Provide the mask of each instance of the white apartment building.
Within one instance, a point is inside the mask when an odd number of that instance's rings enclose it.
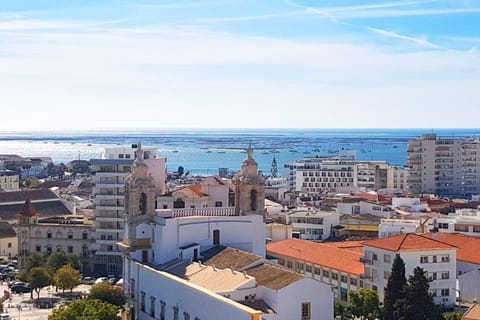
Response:
[[[93,248],[95,254],[94,261],[94,269],[96,274],[101,275],[122,275],[122,251],[118,248],[117,243],[122,241],[124,224],[125,179],[129,173],[135,157],[136,145],[130,147],[107,148],[100,159],[90,159],[93,176],[93,182],[94,184],[92,192],[93,202],[95,206],[94,221],[94,232],[93,236],[95,241]],[[163,158],[157,158],[156,149],[145,149],[145,160],[149,165],[150,172],[159,193],[164,193],[166,189],[165,183],[166,179],[165,164],[167,159]]]
[[[413,193],[422,194],[436,194],[444,196],[460,196],[465,197],[480,193],[480,139],[452,139],[438,138],[436,134],[424,134],[419,138],[409,141],[408,156],[408,164],[410,171],[408,182],[409,188]]]
[[[298,191],[318,193],[331,192],[357,192],[361,190],[373,190],[386,189],[389,184],[388,164],[383,161],[363,161],[347,160],[339,158],[318,157],[320,158],[308,158],[290,163],[285,165],[283,176],[287,179],[288,187],[288,191]],[[390,175],[392,180],[395,176]],[[393,186],[393,181],[389,183]]]
[[[466,235],[478,237],[480,236],[480,210],[470,209],[457,209],[455,213],[449,213],[448,215],[434,218],[434,225],[438,230],[439,232],[454,233],[460,233]]]
[[[333,227],[340,224],[340,215],[334,211],[322,211],[311,207],[303,209],[298,209],[287,215],[287,223],[292,224],[292,236],[300,239],[311,240],[323,240],[328,239],[331,235]]]
[[[435,304],[453,305],[456,300],[457,251],[457,247],[434,239],[428,236],[409,233],[381,239],[367,241],[363,243],[364,247],[364,255],[361,261],[365,263],[365,271],[366,287],[370,289],[376,290],[381,301],[383,301],[388,280],[396,254],[400,255],[405,264],[405,273],[407,278],[413,274],[413,270],[418,266],[424,269],[430,279],[430,293],[433,295]]]
[[[390,190],[397,190],[400,192],[407,191],[408,189],[408,183],[409,169],[405,167],[395,166],[389,166],[387,170],[387,189]]]
[[[388,218],[395,213],[391,206],[369,201],[359,201],[357,202],[341,202],[337,204],[337,213],[341,215],[354,215],[359,214],[366,215],[370,215]]]
[[[427,203],[421,203],[420,198],[412,197],[414,198],[406,197],[393,197],[392,200],[392,208],[413,213],[425,212],[430,211],[430,210]]]
[[[11,170],[0,170],[0,192],[3,191],[16,191],[20,190],[20,180],[19,175],[15,172]]]

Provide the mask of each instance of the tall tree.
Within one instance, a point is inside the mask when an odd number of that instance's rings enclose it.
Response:
[[[405,299],[406,303],[406,309],[405,318],[413,320],[439,320],[444,319],[440,311],[433,301],[433,297],[429,293],[429,281],[424,270],[419,267],[415,267],[413,275],[409,276],[408,285],[405,291],[406,295]]]
[[[405,296],[405,289],[407,281],[405,275],[405,265],[403,259],[397,253],[393,262],[391,274],[388,280],[384,298],[384,311],[383,320],[394,320],[401,319],[401,317]]]
[[[97,300],[85,300],[81,299],[83,300],[78,300],[66,307],[59,307],[58,309],[54,309],[52,313],[48,316],[48,320],[86,320],[90,319],[101,320],[118,320],[117,312],[118,314],[118,308],[111,304]]]
[[[73,289],[80,284],[81,275],[79,271],[75,269],[69,264],[64,266],[57,270],[54,276],[54,281],[55,285],[65,291],[65,289],[70,290],[71,294]]]
[[[37,294],[37,299],[39,299],[40,291],[43,287],[50,285],[52,282],[51,276],[48,269],[43,267],[34,267],[36,268],[32,268],[29,272],[29,282],[31,286],[35,291]]]
[[[80,269],[80,265],[81,265],[79,256],[78,255],[62,252],[56,252],[49,255],[47,261],[47,265],[55,271],[59,269],[63,266],[68,264],[72,265],[72,267],[78,270]]]

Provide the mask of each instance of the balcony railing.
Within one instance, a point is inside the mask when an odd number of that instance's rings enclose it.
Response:
[[[177,217],[200,216],[234,216],[236,215],[235,211],[235,207],[208,207],[204,208],[188,208],[164,209],[156,210],[157,214],[162,217],[170,217],[174,218]]]

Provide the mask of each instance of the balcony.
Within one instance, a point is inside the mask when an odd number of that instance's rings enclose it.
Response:
[[[369,281],[373,281],[373,277],[366,274],[360,274],[359,278],[360,276],[360,280],[361,279]]]
[[[359,261],[365,264],[372,265],[373,263],[373,261],[369,258],[365,256],[362,256],[362,258],[361,256],[359,260],[361,260]]]
[[[97,194],[99,193],[95,194],[95,199],[104,200],[113,200],[124,199],[124,195],[125,196],[123,193],[117,194]]]
[[[123,229],[107,228],[95,228],[95,232],[98,233],[119,233],[123,232]]]
[[[99,210],[117,210],[122,211],[124,210],[124,206],[120,206],[110,205],[112,206],[104,205],[98,205],[94,207],[96,208],[94,209]]]
[[[113,239],[107,240],[98,239],[95,241],[98,245],[99,244],[114,245],[118,243],[120,240]]]
[[[111,251],[97,250],[95,253],[95,255],[99,255],[116,256],[121,256],[123,255],[122,251]]]
[[[103,222],[122,222],[124,221],[123,214],[118,214],[120,215],[113,217],[115,216],[98,216],[94,217],[95,222],[96,221]]]

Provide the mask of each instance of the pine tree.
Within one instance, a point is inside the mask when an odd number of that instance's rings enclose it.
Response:
[[[404,308],[406,280],[405,273],[405,265],[399,254],[397,254],[393,262],[391,274],[388,280],[387,287],[385,292],[384,301],[384,313],[383,320],[393,320],[402,319],[403,310]]]
[[[433,298],[429,293],[429,281],[424,270],[420,267],[416,267],[412,276],[409,277],[408,284],[405,291],[406,311],[405,318],[413,320],[430,320],[443,319],[443,318],[438,308],[433,302]]]

